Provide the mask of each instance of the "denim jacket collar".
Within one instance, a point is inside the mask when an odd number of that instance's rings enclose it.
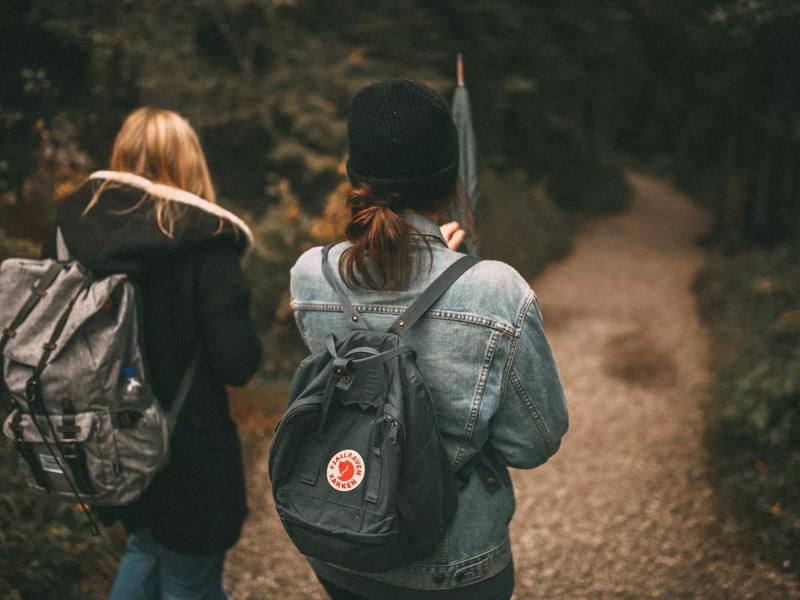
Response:
[[[404,221],[410,225],[423,237],[428,238],[432,238],[441,242],[446,246],[446,241],[442,235],[440,228],[433,220],[428,217],[415,213],[405,213],[400,216]]]

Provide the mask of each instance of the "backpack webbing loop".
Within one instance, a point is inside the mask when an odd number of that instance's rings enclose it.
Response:
[[[321,469],[321,464],[323,460],[325,446],[324,439],[315,435],[309,442],[309,449],[300,479],[304,483],[313,486],[316,484],[318,474]]]
[[[399,346],[390,350],[382,352],[375,352],[371,349],[365,349],[364,351],[372,351],[371,355],[365,358],[355,359],[357,358],[340,357],[337,353],[335,345],[336,339],[333,334],[327,334],[325,338],[325,343],[326,349],[333,359],[334,373],[338,376],[353,372],[357,368],[364,368],[380,362],[386,362],[393,358],[402,354],[411,354],[413,358],[417,355],[413,348],[406,346]],[[349,354],[362,350],[357,348],[348,353]],[[342,371],[337,371],[338,367]]]

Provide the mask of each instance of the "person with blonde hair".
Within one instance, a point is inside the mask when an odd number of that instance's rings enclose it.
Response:
[[[138,500],[121,508],[98,508],[100,519],[107,524],[120,520],[128,533],[126,547],[110,596],[111,600],[152,599],[223,599],[222,576],[225,553],[237,540],[247,511],[241,451],[236,427],[229,414],[226,385],[244,385],[256,371],[261,361],[261,346],[249,316],[250,293],[239,264],[240,258],[252,241],[250,230],[240,218],[218,205],[201,144],[187,120],[169,110],[141,108],[128,115],[114,142],[109,170],[96,172],[58,207],[57,223],[70,254],[99,277],[126,272],[138,287],[143,331],[143,344],[154,391],[167,410],[198,347],[202,352],[173,436],[170,462]],[[44,244],[44,256],[56,256],[56,231]],[[113,318],[113,304],[100,311],[108,313]]]

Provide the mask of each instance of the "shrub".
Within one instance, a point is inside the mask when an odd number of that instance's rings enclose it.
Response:
[[[626,180],[621,169],[609,163],[585,164],[566,162],[551,177],[548,190],[559,206],[568,210],[574,210],[590,215],[602,215],[611,214],[625,209],[630,202],[632,191]]]
[[[70,505],[56,502],[29,490],[17,467],[17,456],[10,443],[3,441],[0,445],[0,478],[3,482],[3,489],[0,493],[0,565],[0,596],[9,600],[35,598],[84,599],[92,588],[104,587],[113,574],[119,555],[106,533],[93,537],[80,510]]]
[[[312,216],[304,210],[287,179],[279,179],[268,188],[268,193],[278,199],[252,226],[255,241],[253,251],[246,260],[245,271],[252,286],[253,300],[252,305],[256,327],[261,333],[265,351],[262,374],[270,378],[286,379],[291,376],[296,366],[305,355],[306,351],[295,325],[290,304],[289,281],[290,268],[301,254],[311,247],[343,239],[346,222],[344,206],[348,184],[341,183],[326,199],[322,215]]]
[[[542,185],[534,185],[523,171],[515,169],[503,170],[484,170],[480,183],[484,203],[477,222],[481,241],[481,253],[484,258],[501,260],[516,268],[527,279],[533,278],[550,262],[564,256],[570,251],[575,230],[573,220],[558,208]]]
[[[786,566],[800,567],[800,455],[800,248],[784,246],[771,250],[761,250],[714,258],[696,281],[700,309],[711,328],[714,344],[714,367],[717,376],[712,411],[713,425],[709,439],[718,467],[714,476],[724,505],[746,519],[757,531],[756,539],[765,553]]]
[[[32,241],[27,239],[11,237],[7,236],[4,231],[0,227],[0,261],[8,257],[30,257],[28,258],[38,257],[39,253],[39,245]]]

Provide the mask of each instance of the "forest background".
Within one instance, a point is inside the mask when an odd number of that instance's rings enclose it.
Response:
[[[696,283],[698,305],[713,333],[717,381],[707,427],[720,510],[733,512],[750,525],[755,548],[769,558],[796,556],[790,568],[800,565],[800,481],[800,38],[800,3],[794,0],[574,0],[376,1],[354,0],[128,0],[0,1],[0,256],[36,256],[59,200],[76,188],[90,171],[106,167],[113,138],[127,112],[143,104],[171,108],[187,116],[201,135],[221,202],[248,220],[257,243],[246,266],[254,291],[254,314],[267,351],[259,378],[274,389],[282,386],[303,353],[288,303],[288,268],[305,248],[340,237],[346,214],[345,129],[349,97],[366,83],[391,77],[419,78],[449,97],[454,87],[454,54],[464,52],[480,155],[483,203],[479,218],[482,256],[509,261],[528,278],[567,253],[580,220],[624,209],[629,197],[624,170],[643,169],[669,178],[714,213],[714,227],[701,242],[709,246],[709,264]],[[74,597],[114,572],[116,549],[110,538],[90,538],[77,513],[29,495],[16,473],[12,445],[0,443],[0,597]]]

